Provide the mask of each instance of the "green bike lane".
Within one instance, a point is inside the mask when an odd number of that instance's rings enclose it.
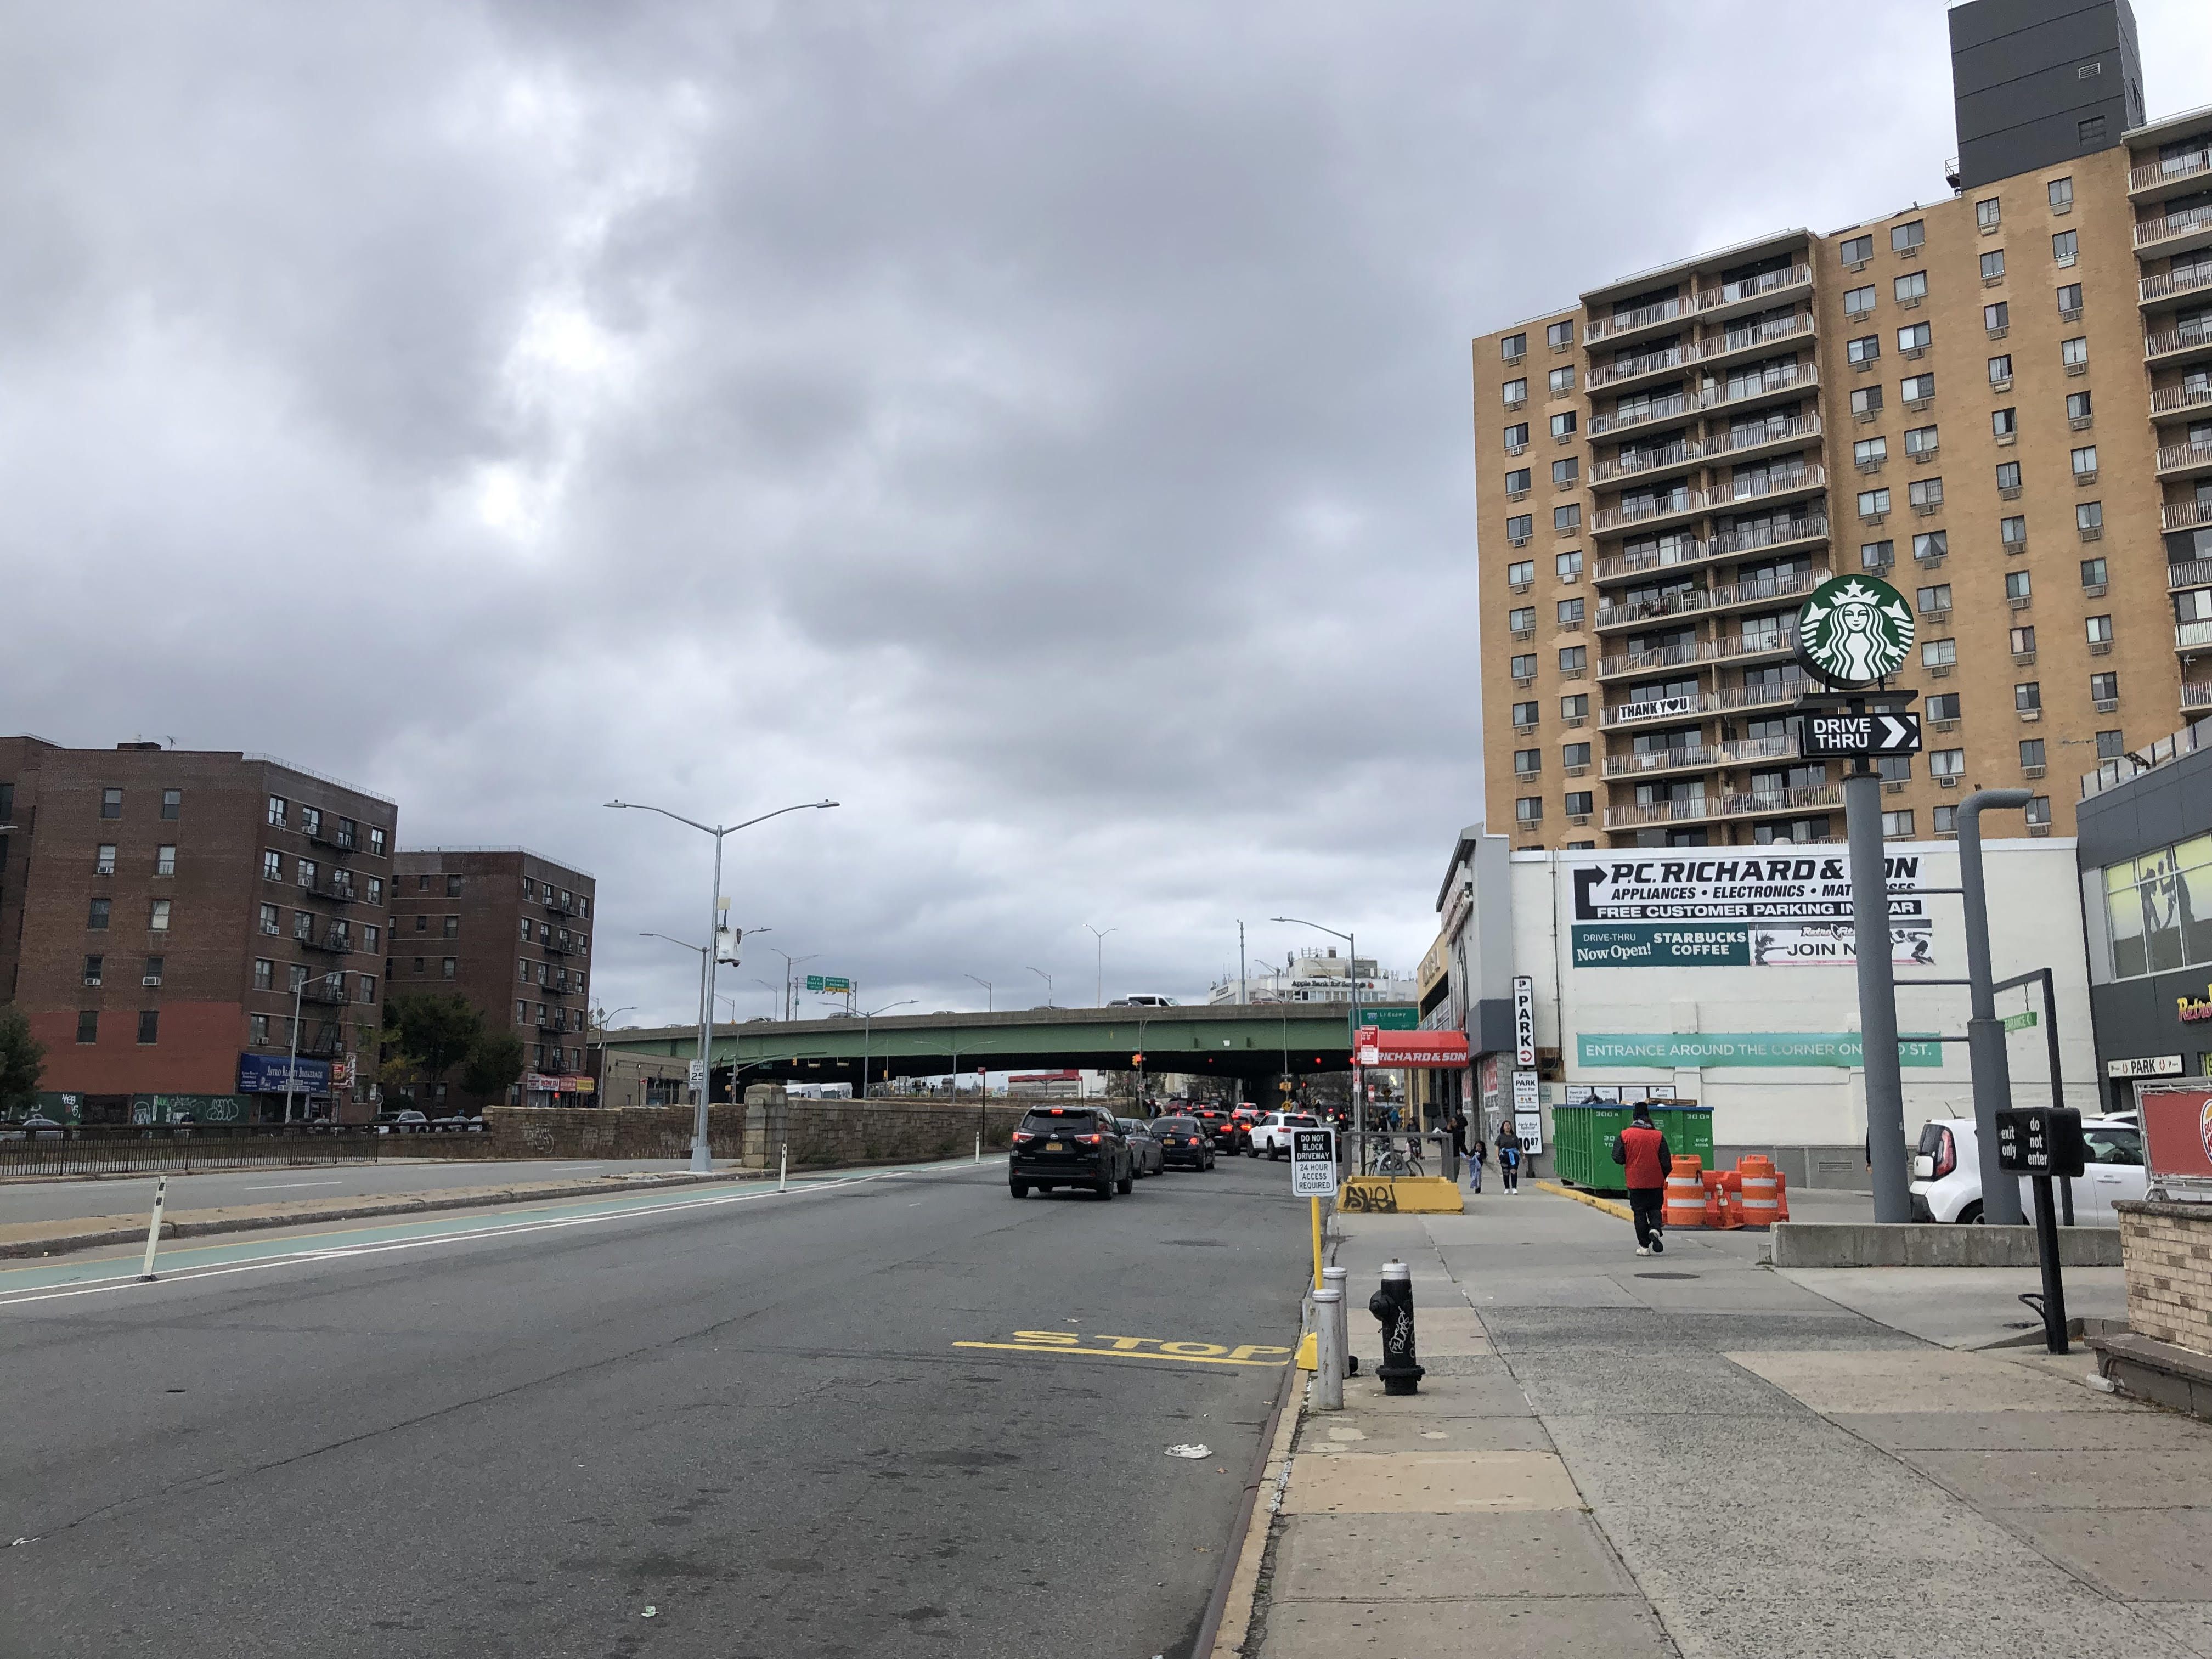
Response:
[[[0,1308],[188,1282],[213,1277],[482,1242],[741,1204],[783,1201],[902,1176],[970,1171],[977,1167],[965,1158],[790,1176],[782,1186],[756,1176],[691,1188],[669,1188],[535,1203],[505,1204],[386,1222],[306,1224],[201,1243],[165,1243],[157,1253],[152,1282],[143,1278],[143,1247],[113,1249],[0,1270]]]

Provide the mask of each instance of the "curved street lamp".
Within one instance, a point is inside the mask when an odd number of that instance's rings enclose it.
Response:
[[[708,1139],[708,1103],[711,1091],[710,1080],[712,1002],[716,958],[713,945],[703,947],[697,1063],[699,1073],[690,1169],[696,1173],[711,1173],[712,1161]],[[721,926],[720,878],[723,840],[730,834],[792,811],[834,808],[840,804],[830,799],[796,804],[730,825],[708,825],[660,807],[616,799],[604,804],[610,809],[649,811],[710,836],[715,843],[709,916],[709,940],[717,941]]]
[[[1026,970],[1037,975],[1045,981],[1048,991],[1048,1007],[1054,1006],[1052,976],[1042,970],[1033,967],[1029,967]]]
[[[1347,963],[1347,976],[1351,994],[1351,1030],[1355,1036],[1358,1028],[1359,994],[1357,963],[1356,933],[1340,932],[1305,919],[1276,916],[1270,919],[1278,923],[1305,926],[1346,941],[1351,960]],[[1356,1062],[1353,1066],[1354,1130],[1360,1148],[1361,1172],[1365,1173],[1366,1154],[1366,1134],[1364,1122],[1364,1090]]]
[[[864,1043],[860,1079],[861,1088],[858,1098],[864,1100],[867,1097],[869,1086],[868,1070],[870,1060],[872,1018],[896,1008],[915,1005],[916,999],[908,999],[860,1013],[864,1024]]]

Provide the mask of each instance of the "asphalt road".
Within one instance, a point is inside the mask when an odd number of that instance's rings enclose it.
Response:
[[[622,1656],[1184,1656],[1226,1552],[1243,1479],[1285,1372],[1268,1352],[1295,1341],[1308,1235],[1284,1166],[1224,1160],[1215,1172],[1157,1176],[1110,1203],[1071,1194],[1012,1200],[1000,1164],[947,1167],[786,1196],[739,1189],[629,1212],[443,1243],[431,1218],[376,1234],[417,1243],[332,1256],[338,1236],[242,1242],[210,1276],[56,1286],[65,1265],[0,1274],[0,1373],[9,1377],[9,1431],[0,1438],[0,1655]],[[1197,1461],[1164,1455],[1189,1442],[1212,1449]]]
[[[540,1182],[589,1180],[595,1176],[632,1172],[674,1173],[688,1168],[688,1160],[425,1162],[410,1158],[378,1164],[285,1166],[172,1173],[166,1204],[172,1209],[198,1209]],[[0,1184],[0,1224],[120,1215],[144,1218],[150,1210],[156,1177],[62,1178]]]

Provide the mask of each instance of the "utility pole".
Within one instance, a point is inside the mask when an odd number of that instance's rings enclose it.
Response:
[[[1097,945],[1097,985],[1095,994],[1094,1006],[1103,1007],[1103,948],[1104,937],[1115,931],[1118,931],[1118,927],[1111,927],[1103,932],[1085,923],[1087,929],[1094,933]]]
[[[1237,1000],[1240,1006],[1249,1000],[1246,969],[1245,926],[1241,920],[1237,922],[1239,935],[1239,989]]]

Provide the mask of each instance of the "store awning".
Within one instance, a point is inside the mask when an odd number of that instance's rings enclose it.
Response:
[[[1356,1034],[1353,1054],[1358,1066],[1389,1068],[1460,1068],[1469,1065],[1469,1046],[1464,1032],[1432,1030],[1396,1031],[1362,1026]]]

